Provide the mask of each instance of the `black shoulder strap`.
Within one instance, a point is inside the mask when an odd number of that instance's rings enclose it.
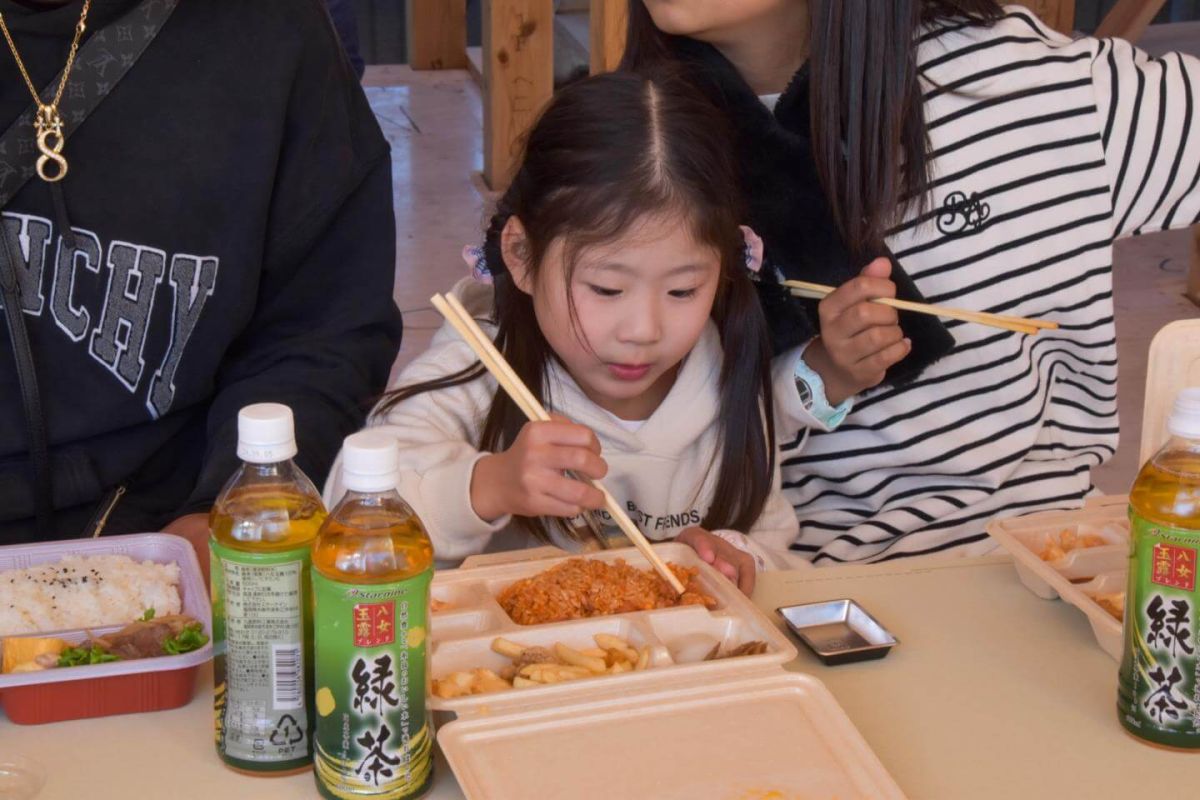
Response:
[[[10,337],[16,365],[33,471],[33,485],[34,507],[38,532],[41,537],[50,537],[52,518],[52,484],[45,424],[31,350],[21,308],[20,290],[14,261],[21,257],[8,233],[8,226],[4,223],[0,228],[0,296],[3,300],[6,324]]]
[[[60,107],[64,123],[64,138],[69,143],[71,135],[136,62],[177,6],[179,0],[143,0],[135,8],[89,38],[79,52]],[[53,538],[53,486],[44,412],[42,407],[34,359],[24,318],[17,266],[23,259],[14,237],[10,236],[7,222],[0,218],[0,290],[19,380],[32,468],[35,515],[39,537]],[[38,106],[32,104],[0,138],[0,208],[4,207],[35,173],[36,148],[33,120]],[[42,92],[43,101],[52,99],[60,79],[61,71]],[[61,204],[61,194],[56,194],[56,204]]]

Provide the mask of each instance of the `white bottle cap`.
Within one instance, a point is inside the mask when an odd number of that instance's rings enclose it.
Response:
[[[1200,439],[1200,387],[1183,389],[1177,397],[1171,414],[1168,419],[1167,428],[1170,435],[1191,439]]]
[[[245,406],[238,414],[238,440],[237,456],[245,462],[260,464],[276,463],[291,459],[297,454],[292,410],[287,406],[275,403],[263,403]]]
[[[399,453],[398,442],[390,435],[367,431],[363,431],[347,437],[344,443],[342,468],[344,484],[347,490],[368,493],[382,492],[397,489],[399,477]]]

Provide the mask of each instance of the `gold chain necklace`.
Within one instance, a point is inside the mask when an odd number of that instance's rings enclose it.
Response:
[[[37,173],[44,181],[52,183],[62,180],[68,172],[67,160],[61,155],[64,144],[63,122],[58,108],[84,32],[91,0],[84,0],[81,15],[76,27],[74,37],[54,99],[49,104],[43,103],[22,60],[2,14],[0,12],[0,27],[21,73],[38,109],[35,118],[35,126],[37,133],[37,146],[41,155],[37,161]],[[55,172],[48,172],[46,166],[51,163],[56,165]]]

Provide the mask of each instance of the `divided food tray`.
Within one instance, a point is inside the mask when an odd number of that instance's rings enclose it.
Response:
[[[699,580],[704,592],[718,601],[715,610],[693,605],[524,626],[513,621],[495,598],[506,588],[520,579],[536,575],[568,559],[558,558],[438,572],[432,585],[432,598],[449,606],[431,615],[431,677],[437,681],[454,672],[484,667],[498,672],[512,661],[492,651],[492,642],[499,636],[523,646],[553,647],[559,642],[578,650],[596,647],[594,634],[611,634],[626,640],[636,648],[649,647],[651,656],[648,670],[452,699],[431,697],[431,707],[459,714],[517,698],[523,704],[588,692],[612,683],[628,691],[637,685],[725,668],[733,660],[744,666],[779,666],[797,657],[795,646],[740,591],[697,557],[694,550],[683,545],[668,544],[655,547],[665,561],[700,570]],[[680,662],[688,638],[701,634],[719,641],[722,652],[751,641],[767,642],[765,654],[710,661]],[[638,569],[650,569],[642,556],[632,549],[591,554],[588,559],[612,562],[622,559]]]
[[[0,705],[12,723],[35,724],[64,720],[160,710],[182,706],[194,697],[196,668],[213,658],[211,641],[198,650],[185,654],[14,674],[0,674]],[[138,562],[177,563],[180,569],[179,590],[183,612],[200,621],[206,634],[211,637],[211,611],[208,595],[196,555],[189,542],[177,536],[160,533],[149,533],[0,547],[0,570],[22,569],[59,560],[67,556],[124,555]],[[74,644],[96,635],[119,631],[125,624],[86,629],[43,631],[22,636],[57,637]]]
[[[435,575],[432,598],[449,606],[431,614],[430,671],[434,681],[458,671],[485,668],[498,672],[511,661],[491,650],[497,636],[524,646],[594,648],[594,634],[611,633],[651,652],[649,669],[450,699],[430,697],[431,707],[457,719],[441,726],[437,738],[468,800],[503,800],[541,796],[569,796],[575,800],[610,798],[775,797],[901,798],[905,797],[822,683],[812,676],[786,672],[781,666],[798,656],[788,637],[742,593],[683,544],[654,545],[662,560],[698,570],[700,588],[716,600],[716,607],[686,606],[524,626],[511,620],[495,598],[514,581],[537,575],[569,559],[565,556],[464,568]],[[718,641],[723,652],[755,640],[767,644],[761,654],[706,661],[687,640],[699,633]],[[587,558],[650,569],[645,559],[633,548],[592,554]]]
[[[988,533],[1013,556],[1016,569],[1021,582],[1036,595],[1045,599],[1061,598],[1082,611],[1087,617],[1100,647],[1117,661],[1123,654],[1123,623],[1102,606],[1097,598],[1119,594],[1123,596],[1126,588],[1129,548],[1128,498],[1124,496],[1094,498],[1080,510],[1048,512],[993,521],[987,526]],[[1070,551],[1058,559],[1046,562],[1040,555],[1048,542],[1060,536],[1066,530],[1080,536],[1093,534],[1110,543]]]

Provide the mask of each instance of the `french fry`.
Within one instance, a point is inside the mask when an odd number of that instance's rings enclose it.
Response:
[[[548,684],[592,677],[592,673],[587,668],[559,665],[532,665],[524,671],[521,677],[540,683]]]
[[[555,643],[555,654],[563,661],[570,665],[584,668],[595,675],[604,674],[607,668],[603,659],[588,656],[562,643]]]
[[[499,637],[494,639],[491,646],[493,651],[501,655],[514,660],[519,658],[526,648],[514,642]]]
[[[596,634],[594,638],[598,646],[608,651],[615,651],[621,654],[624,658],[632,663],[636,663],[638,656],[638,652],[627,642],[619,637],[608,634]]]
[[[537,663],[527,665],[518,670],[518,675],[525,677],[530,677],[538,673],[544,672],[548,670],[557,670],[561,665],[554,663]]]
[[[432,682],[432,693],[439,698],[451,699],[517,688],[529,688],[605,675],[613,675],[649,669],[652,652],[648,646],[637,648],[625,639],[608,634],[595,634],[596,647],[577,649],[563,643],[556,643],[553,648],[540,646],[527,647],[501,637],[492,640],[491,649],[513,662],[497,672],[486,668],[454,672]]]
[[[629,644],[624,640],[618,637],[608,634],[600,633],[594,635],[594,640],[599,647],[608,650],[616,649],[617,650],[624,650],[629,648]]]
[[[489,669],[478,669],[476,673],[475,693],[483,693],[506,690],[511,687],[510,683]]]
[[[649,665],[650,653],[650,649],[648,646],[644,646],[641,650],[634,669],[637,671],[645,670]]]
[[[473,679],[469,672],[457,672],[449,675],[442,679],[433,681],[433,691],[435,695],[445,699],[449,699],[469,695],[473,684]]]

